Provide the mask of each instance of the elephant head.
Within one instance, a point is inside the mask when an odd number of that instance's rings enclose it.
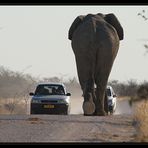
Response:
[[[95,14],[82,15],[78,16],[73,22],[70,28],[68,33],[68,37],[71,41],[72,48],[74,52],[77,68],[78,76],[81,87],[83,94],[84,99],[83,106],[84,115],[106,115],[107,107],[105,92],[108,80],[109,75],[111,71],[113,64],[119,48],[119,41],[123,39],[124,35],[122,26],[114,14],[108,14],[104,15],[104,14],[99,13],[94,15]],[[96,84],[96,88],[94,87]]]
[[[120,40],[123,40],[124,36],[123,31],[123,29],[121,25],[116,16],[112,13],[104,15],[105,14],[99,13],[97,14],[95,14],[101,17],[107,22],[115,28],[118,34]],[[85,17],[84,15],[81,15],[77,17],[72,24],[69,30],[69,34],[68,37],[71,41],[72,37],[72,36],[74,32],[80,24],[82,24],[83,21]]]

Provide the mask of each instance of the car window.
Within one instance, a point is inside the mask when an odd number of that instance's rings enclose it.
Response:
[[[111,96],[111,90],[110,89],[106,89],[106,92],[107,96]]]
[[[65,93],[64,88],[60,85],[38,85],[35,92],[35,95],[65,95]]]
[[[56,90],[57,95],[65,95],[64,90],[65,89],[61,86],[59,86]]]
[[[37,86],[35,93],[35,95],[49,95],[49,90],[43,86],[39,85],[40,86]]]

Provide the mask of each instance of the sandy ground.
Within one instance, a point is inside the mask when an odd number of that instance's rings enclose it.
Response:
[[[26,142],[28,143],[33,142],[38,142],[42,143],[46,142],[50,143],[54,142],[55,143],[62,142],[66,143],[73,142],[87,143],[91,143],[96,142],[94,143],[109,142],[130,142],[134,141],[135,130],[132,125],[132,120],[131,115],[127,115],[123,114],[125,115],[113,115],[105,117],[92,116],[74,115],[68,115],[70,116],[62,115],[11,115],[0,116],[0,141],[1,143],[18,142]]]
[[[46,142],[50,143],[67,142],[93,143],[112,142],[133,142],[135,135],[135,129],[132,124],[133,122],[132,111],[128,104],[127,100],[121,100],[117,102],[117,109],[114,115],[104,116],[106,117],[92,116],[83,116],[82,106],[83,98],[71,98],[71,110],[70,115],[29,115],[29,104],[28,106],[27,115],[0,115],[0,143],[19,142],[28,142],[26,143],[35,142],[46,143]]]

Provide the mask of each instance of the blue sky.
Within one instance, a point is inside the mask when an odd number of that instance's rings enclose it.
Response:
[[[112,80],[126,81],[132,79],[139,81],[148,80],[148,71],[147,67],[148,63],[148,54],[145,54],[146,49],[144,48],[143,44],[147,43],[148,35],[148,21],[145,21],[142,17],[137,15],[137,14],[143,10],[145,10],[145,15],[148,16],[148,6],[81,6],[45,6],[0,6],[0,48],[1,52],[0,57],[0,66],[4,66],[12,70],[27,73],[39,78],[46,77],[51,77],[55,76],[67,78],[77,77],[77,73],[74,55],[71,47],[71,43],[68,39],[68,31],[71,24],[75,18],[79,15],[85,15],[89,13],[113,13],[117,16],[121,23],[124,29],[125,39],[120,42],[120,48],[117,56],[114,63],[109,79]]]

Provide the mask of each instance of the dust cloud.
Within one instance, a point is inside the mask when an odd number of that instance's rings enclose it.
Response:
[[[133,112],[132,108],[131,108],[127,99],[123,100],[117,100],[117,105],[116,109],[115,114],[132,114]]]
[[[123,100],[118,100],[117,98],[117,105],[115,113],[114,113],[115,115],[120,114],[132,114],[133,112],[132,113],[132,108],[131,108],[127,99]],[[83,98],[79,96],[77,97],[71,97],[71,110],[70,114],[83,114],[82,103],[83,105]]]
[[[78,97],[73,97],[75,98],[71,98],[71,107],[70,114],[83,114],[82,103],[83,105],[83,98],[81,97],[76,98]]]

